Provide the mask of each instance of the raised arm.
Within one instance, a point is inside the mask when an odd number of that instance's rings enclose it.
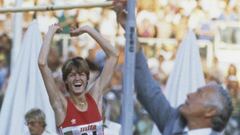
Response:
[[[60,125],[64,120],[66,113],[67,102],[64,96],[60,91],[57,86],[52,75],[50,68],[48,67],[47,60],[49,52],[51,42],[54,35],[56,31],[60,29],[60,27],[56,24],[50,26],[48,31],[44,38],[44,39],[39,56],[38,61],[39,68],[41,72],[44,82],[49,98],[51,105],[53,108],[55,114],[56,122],[57,125]]]
[[[136,48],[136,52],[135,79],[135,87],[138,99],[144,107],[147,110],[151,117],[157,125],[162,133],[165,127],[165,126],[169,120],[171,115],[174,111],[174,110],[170,105],[168,101],[162,92],[162,91],[159,84],[154,80],[148,68],[147,61],[144,55],[140,46],[140,44],[138,44]],[[117,7],[118,10],[114,10],[117,12],[118,23],[119,21],[123,28],[125,27],[127,12],[123,11],[124,7]],[[115,0],[115,3],[121,3],[119,4],[114,4],[117,6],[126,6],[126,0]],[[118,9],[122,9],[122,11],[120,10]]]
[[[92,38],[96,40],[106,54],[106,59],[103,70],[102,70],[101,74],[91,88],[90,92],[96,101],[99,101],[104,93],[107,91],[107,88],[110,83],[111,80],[118,60],[118,51],[111,45],[109,41],[108,41],[98,32],[94,29],[88,26],[84,26],[75,30],[70,33],[73,37],[74,36],[84,33],[88,33]]]
[[[159,83],[156,82],[153,78],[148,68],[145,57],[141,51],[138,51],[136,55],[135,77],[135,88],[137,93],[138,99],[148,112],[154,121],[157,125],[161,132],[163,132],[165,126],[169,120],[171,115],[172,114],[174,110],[170,105],[168,101],[162,92]]]

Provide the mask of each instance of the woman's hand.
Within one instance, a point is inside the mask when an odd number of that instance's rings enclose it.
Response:
[[[88,26],[81,26],[83,27],[75,28],[71,28],[70,31],[70,36],[75,37],[73,36],[78,36],[84,33],[88,32],[88,30],[92,29]]]
[[[49,26],[49,27],[48,31],[46,35],[51,37],[57,32],[58,32],[62,31],[62,27],[61,29],[60,25],[55,23],[55,24]]]

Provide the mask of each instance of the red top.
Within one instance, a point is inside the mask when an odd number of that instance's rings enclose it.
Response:
[[[60,132],[61,133],[64,135],[64,134],[73,135],[80,135],[84,133],[96,135],[103,135],[103,124],[101,116],[99,112],[98,107],[96,103],[92,97],[88,92],[86,95],[86,100],[88,104],[88,108],[86,111],[82,112],[78,110],[69,98],[67,98],[67,113],[63,123],[58,127]]]

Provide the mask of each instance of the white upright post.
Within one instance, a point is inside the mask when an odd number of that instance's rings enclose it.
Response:
[[[128,10],[126,29],[126,39],[125,54],[125,58],[124,71],[123,76],[124,74],[123,87],[123,97],[122,116],[122,130],[121,134],[124,135],[132,135],[133,131],[133,102],[134,88],[134,84],[135,64],[135,60],[136,40],[136,28],[135,9],[136,1],[134,0],[129,0],[127,4],[127,12]]]

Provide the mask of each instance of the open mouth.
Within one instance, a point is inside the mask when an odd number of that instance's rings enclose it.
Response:
[[[82,83],[78,82],[80,83],[76,83],[75,82],[74,87],[81,87],[82,85]]]

